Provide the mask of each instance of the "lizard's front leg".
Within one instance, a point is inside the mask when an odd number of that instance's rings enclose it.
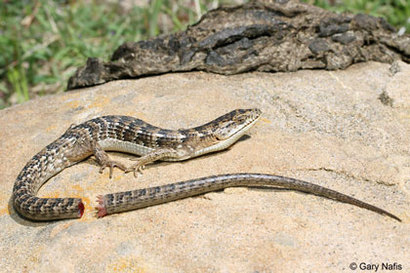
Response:
[[[97,161],[100,166],[100,168],[99,172],[102,173],[105,168],[109,166],[110,171],[109,172],[109,178],[112,178],[113,170],[114,167],[118,167],[120,169],[124,171],[126,171],[127,168],[121,163],[116,161],[111,160],[107,153],[104,151],[98,143],[96,143],[93,151]]]
[[[142,172],[142,171],[145,167],[145,165],[153,162],[159,160],[170,157],[175,157],[175,153],[176,154],[174,149],[158,149],[141,157],[137,159],[138,162],[130,167],[124,172],[129,172],[133,171],[134,172],[134,176],[137,177],[137,172]]]

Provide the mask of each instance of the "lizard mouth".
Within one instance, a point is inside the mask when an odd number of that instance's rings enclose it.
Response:
[[[243,135],[258,121],[261,116],[259,114],[258,116],[244,126],[239,130],[238,130],[231,135],[225,138],[217,139],[222,141],[224,140],[231,139],[231,138],[236,140]]]
[[[221,142],[225,142],[224,141],[231,143],[229,145],[233,143],[237,140],[243,135],[259,120],[260,116],[260,115],[245,125],[240,129],[236,131],[232,134],[226,137],[224,137],[216,136],[216,139]]]

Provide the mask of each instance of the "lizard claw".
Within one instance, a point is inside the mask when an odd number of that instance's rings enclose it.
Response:
[[[138,177],[138,173],[142,174],[142,170],[146,169],[145,168],[145,165],[140,162],[139,162],[135,164],[125,170],[126,174],[127,173],[132,171],[134,173],[134,177],[136,178]]]
[[[122,170],[122,171],[126,171],[127,169],[124,165],[118,162],[114,161],[108,161],[101,165],[99,172],[102,173],[103,173],[103,170],[107,167],[109,167],[109,177],[111,180],[113,172],[113,168],[116,167]]]

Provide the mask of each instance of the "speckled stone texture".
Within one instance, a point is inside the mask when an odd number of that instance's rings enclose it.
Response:
[[[11,272],[351,272],[350,263],[397,263],[407,272],[410,267],[409,211],[410,171],[410,65],[399,62],[394,64],[366,63],[355,65],[344,71],[305,70],[292,73],[266,73],[258,72],[229,76],[199,72],[164,75],[136,80],[120,80],[90,88],[42,98],[0,111],[0,182],[0,271]],[[233,109],[258,106],[265,115],[250,132],[249,137],[233,145],[229,150],[178,163],[159,163],[148,166],[140,179],[116,170],[112,179],[108,179],[108,171],[99,175],[97,163],[91,158],[65,170],[45,184],[38,195],[45,197],[82,197],[86,205],[85,214],[81,220],[35,223],[20,218],[9,204],[15,178],[28,160],[37,152],[59,136],[73,123],[80,123],[96,116],[112,114],[131,115],[161,127],[175,129],[199,125]],[[204,176],[230,172],[263,172],[299,178],[335,189],[386,209],[403,219],[402,223],[369,211],[304,193],[282,190],[235,188],[148,208],[97,219],[94,210],[96,195],[112,192],[159,185]],[[128,165],[133,156],[116,153],[109,154]]]

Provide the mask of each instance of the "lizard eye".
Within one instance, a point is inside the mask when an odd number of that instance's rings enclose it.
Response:
[[[247,117],[244,115],[239,115],[234,118],[235,122],[242,123],[246,120]]]

